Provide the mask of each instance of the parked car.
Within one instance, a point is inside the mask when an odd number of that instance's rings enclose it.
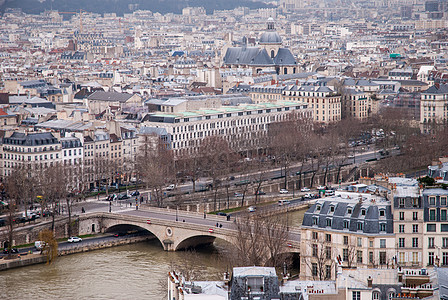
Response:
[[[221,212],[217,212],[216,215],[223,216],[227,216],[227,213]]]
[[[118,200],[123,200],[131,198],[125,193],[124,194],[120,194],[118,197]]]
[[[325,196],[334,196],[335,195],[335,191],[333,190],[326,190],[325,192]]]
[[[131,196],[135,197],[140,195],[140,192],[138,191],[133,191],[131,194]]]
[[[308,193],[304,195],[304,199],[305,198],[311,199],[315,197],[316,196],[312,193]]]
[[[287,194],[290,192],[286,189],[280,189],[279,193],[282,194]]]
[[[317,189],[320,190],[324,190],[327,188],[324,186],[318,186]]]
[[[4,254],[15,253],[19,253],[18,249],[16,248],[12,248],[10,253],[8,249],[9,248],[4,248],[3,252]]]
[[[266,193],[264,191],[260,190],[256,192],[255,195],[266,195]]]
[[[249,208],[248,206],[248,211],[251,212],[255,212],[256,211],[256,207],[254,206],[250,206]]]
[[[235,192],[234,195],[236,197],[243,197],[243,194],[238,192]]]
[[[309,188],[305,187],[304,186],[301,190],[301,192],[308,192],[311,190]]]
[[[67,242],[71,243],[75,243],[82,242],[82,239],[79,237],[73,236],[75,237],[69,237],[67,241]]]
[[[170,184],[167,188],[166,186],[166,190],[171,191],[175,189],[175,184]]]

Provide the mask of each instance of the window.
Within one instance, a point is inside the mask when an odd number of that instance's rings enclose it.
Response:
[[[413,212],[413,220],[418,220],[418,212]]]
[[[331,242],[331,234],[326,234],[326,240],[327,242]]]
[[[434,252],[429,252],[428,255],[428,265],[434,265]]]
[[[349,221],[345,220],[344,220],[343,224],[343,228],[346,229],[350,228],[349,227]]]
[[[385,232],[386,230],[386,224],[384,223],[380,223],[380,231]]]
[[[372,300],[379,300],[380,298],[380,292],[374,291],[372,294]]]
[[[327,227],[331,227],[332,223],[332,220],[330,219],[326,219],[326,225]]]
[[[312,274],[313,276],[317,276],[318,272],[317,265],[317,263],[312,263]]]
[[[372,264],[373,264],[374,260],[374,254],[371,250],[369,253],[369,263]]]
[[[440,196],[440,205],[442,206],[446,206],[447,204],[447,198],[446,196],[442,196],[441,198]]]
[[[386,248],[386,240],[384,239],[380,239],[380,248]]]
[[[331,277],[331,265],[326,265],[325,279],[330,279]]]
[[[405,231],[405,225],[399,225],[399,233],[404,233]]]
[[[326,259],[331,259],[331,247],[329,247],[327,246],[325,250],[326,250]]]
[[[435,221],[436,219],[436,211],[435,209],[431,209],[430,211],[429,209],[429,220],[431,221]]]
[[[448,224],[441,224],[441,232],[448,232]]]
[[[443,237],[445,238],[442,238],[442,247],[444,248],[448,248],[448,238],[447,237]]]
[[[357,261],[358,263],[362,263],[363,261],[363,252],[360,250],[358,250],[357,253]]]
[[[399,246],[398,244],[399,248],[404,248],[405,246],[405,238],[399,238]]]
[[[404,212],[399,212],[399,220],[404,220]]]
[[[413,200],[412,198],[413,207],[419,207],[419,199],[415,198]]]
[[[418,248],[418,238],[412,238],[412,247],[414,248]]]
[[[343,261],[348,261],[349,256],[348,251],[348,249],[343,249]]]
[[[317,211],[320,211],[321,208],[320,205],[317,205],[316,208]]]
[[[382,217],[386,216],[385,215],[385,210],[379,210],[379,215]]]
[[[359,222],[357,224],[357,230],[363,230],[363,223]]]
[[[380,252],[379,255],[379,261],[380,265],[385,265],[386,263],[386,252]]]
[[[427,232],[436,232],[436,224],[427,224]]]
[[[365,209],[361,209],[361,215],[365,216],[366,214],[366,210]]]
[[[400,208],[404,208],[405,206],[405,199],[404,198],[400,198],[399,201],[399,206]]]
[[[344,245],[348,245],[348,236],[343,236],[343,243]]]
[[[312,247],[312,253],[313,257],[317,257],[318,255],[318,246],[317,244],[313,244]]]
[[[362,238],[358,237],[357,240],[357,245],[358,247],[362,247]]]
[[[418,224],[413,224],[413,233],[418,233]]]
[[[361,300],[361,296],[360,291],[353,291],[352,294],[352,300]]]
[[[352,214],[352,208],[348,208],[347,210],[347,214]]]
[[[445,209],[441,209],[440,214],[441,212],[440,219],[442,221],[447,221],[447,210]]]
[[[318,233],[316,232],[312,232],[312,236],[313,240],[317,240],[318,238]]]
[[[448,265],[448,252],[443,252],[442,257],[442,265]]]
[[[319,218],[315,217],[313,219],[313,225],[318,225],[318,219]]]
[[[428,237],[428,248],[435,248],[434,241],[435,240],[434,237]]]
[[[250,286],[252,292],[261,292],[263,289],[264,282],[264,278],[262,277],[247,277],[247,286]]]
[[[330,212],[334,212],[335,209],[334,206],[330,206]]]
[[[437,199],[433,196],[430,196],[429,199],[429,205],[434,206],[435,206],[436,200]]]

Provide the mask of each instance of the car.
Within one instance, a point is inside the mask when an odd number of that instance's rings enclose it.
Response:
[[[304,186],[301,190],[301,192],[308,192],[311,190],[309,188],[305,187]]]
[[[314,198],[314,194],[312,193],[308,193],[304,195],[304,197],[310,199]]]
[[[10,252],[8,248],[4,248],[3,252],[4,254],[15,253],[19,253],[18,249],[16,248],[11,248],[11,250]]]
[[[326,190],[325,192],[325,196],[334,196],[335,195],[335,191],[333,190]]]
[[[353,155],[348,155],[347,158],[349,159],[353,159],[356,157]]]
[[[256,211],[256,207],[254,206],[250,206],[249,208],[248,206],[248,211],[251,212],[255,212]]]
[[[47,244],[43,241],[35,241],[35,244],[34,245],[37,250],[42,250],[46,245]]]
[[[260,190],[256,192],[255,195],[266,195],[266,193],[264,191]]]
[[[234,195],[236,197],[243,197],[243,194],[238,192],[235,192]]]
[[[167,188],[166,186],[166,190],[171,191],[175,189],[175,184],[170,184]]]
[[[131,196],[135,197],[140,195],[140,192],[138,191],[133,191],[131,194]]]
[[[118,196],[118,200],[120,200],[129,199],[130,197],[125,193],[126,194],[121,194]]]
[[[279,200],[278,203],[279,206],[287,205],[291,203],[289,200]]]
[[[286,189],[280,189],[279,193],[282,194],[287,194],[290,192]]]
[[[69,237],[67,241],[67,242],[71,243],[75,243],[82,242],[82,239],[79,237],[73,236],[75,237]]]
[[[321,185],[316,188],[319,190],[324,190],[327,188],[325,186],[321,186]]]
[[[216,215],[221,216],[227,216],[227,213],[221,212],[217,212]]]
[[[108,201],[113,201],[117,199],[117,195],[115,194],[111,194],[105,199]]]

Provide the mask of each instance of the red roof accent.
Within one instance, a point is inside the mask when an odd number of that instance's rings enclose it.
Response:
[[[0,116],[4,116],[8,115],[4,110],[0,108]]]

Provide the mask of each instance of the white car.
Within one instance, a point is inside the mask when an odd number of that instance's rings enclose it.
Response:
[[[290,192],[286,189],[280,189],[279,193],[280,191],[280,194],[287,194]]]
[[[255,212],[256,211],[256,207],[254,206],[250,206],[249,208],[248,206],[248,211],[251,212]]]
[[[317,189],[320,190],[324,190],[327,188],[324,186],[318,186]]]
[[[82,239],[79,237],[69,237],[67,241],[67,242],[71,243],[75,243],[82,242]]]
[[[171,191],[175,189],[175,184],[170,184],[167,188],[166,186],[166,190]]]
[[[301,190],[301,192],[308,192],[311,190],[309,188],[305,187],[304,186]]]

